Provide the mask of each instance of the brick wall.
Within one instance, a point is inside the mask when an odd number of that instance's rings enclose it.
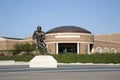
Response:
[[[102,49],[102,51],[103,53],[105,48],[109,49],[109,52],[113,52],[112,51],[111,49],[115,49],[117,51],[115,52],[120,52],[120,33],[116,33],[112,34],[108,34],[96,35],[93,37],[95,38],[94,41],[94,47],[95,51],[97,47],[98,49],[98,47]]]
[[[94,38],[96,40],[102,41],[106,41],[109,42],[107,41],[112,42],[120,42],[120,33],[113,33],[109,34],[105,34],[95,35]]]

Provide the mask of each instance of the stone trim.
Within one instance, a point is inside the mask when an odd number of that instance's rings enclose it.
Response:
[[[91,44],[95,44],[92,42],[80,42],[72,41],[74,42],[68,41],[70,42],[66,41],[61,41],[57,42],[46,42],[46,44],[59,43],[84,43]]]
[[[48,33],[50,34],[46,34],[46,36],[53,35],[68,35],[66,34],[71,35],[69,34],[76,35],[92,35],[94,34],[82,33]]]
[[[95,39],[94,41],[98,41],[105,42],[116,43],[120,43],[120,42],[112,41],[103,40],[99,40]]]

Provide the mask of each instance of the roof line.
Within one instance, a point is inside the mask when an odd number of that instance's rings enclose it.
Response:
[[[21,38],[16,38],[10,37],[0,37],[3,38],[8,39],[19,40],[25,40]]]

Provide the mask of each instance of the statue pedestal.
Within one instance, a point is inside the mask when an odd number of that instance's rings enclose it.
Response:
[[[29,63],[29,67],[32,68],[57,68],[57,62],[52,56],[48,55],[37,55],[39,56],[35,56]]]

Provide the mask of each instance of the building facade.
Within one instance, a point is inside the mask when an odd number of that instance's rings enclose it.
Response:
[[[95,35],[94,38],[94,47],[93,48],[95,52],[102,53],[102,52],[105,53],[120,53],[120,33],[114,33],[110,34],[105,34]]]
[[[49,52],[53,54],[56,53],[56,54],[60,53],[58,54],[67,53],[75,53],[79,54],[82,53],[86,53],[90,54],[92,46],[94,42],[94,36],[95,35],[91,34],[91,32],[85,29],[79,27],[73,26],[59,26],[61,27],[57,27],[48,31],[47,33],[46,31],[46,42],[48,49]]]
[[[59,26],[61,27],[57,27],[50,30],[46,32],[46,41],[45,39],[46,46],[50,54],[59,54],[70,53],[79,54],[83,54],[88,53],[86,54],[99,53],[120,53],[120,33],[105,34],[97,35],[92,34],[91,32],[83,28],[75,26]],[[31,37],[31,36],[24,39],[12,38],[4,37],[0,37],[0,50],[12,50],[14,49],[14,45],[17,44],[23,44],[27,42],[30,43],[35,43],[34,39],[33,41]]]

